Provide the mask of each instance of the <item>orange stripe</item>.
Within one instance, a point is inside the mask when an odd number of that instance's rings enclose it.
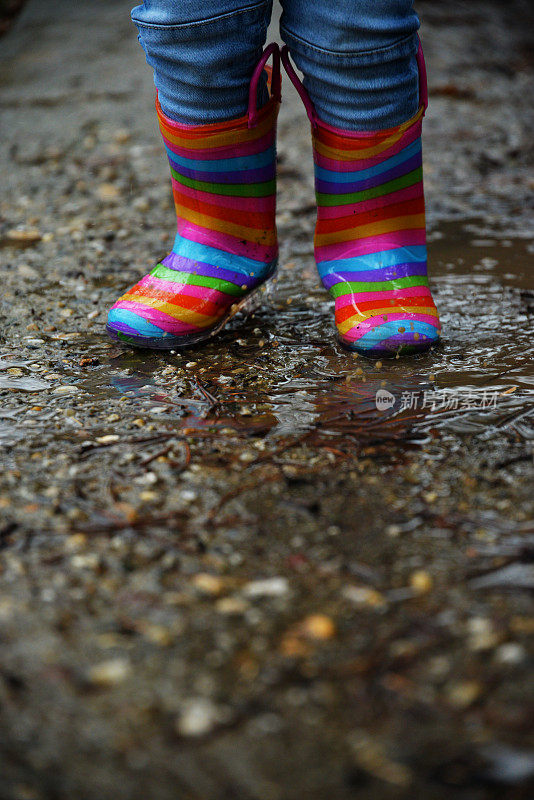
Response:
[[[387,206],[358,214],[353,214],[332,219],[318,219],[316,230],[318,234],[324,234],[336,231],[342,231],[346,229],[350,226],[353,230],[356,226],[371,224],[377,220],[383,221],[395,217],[404,216],[414,214],[424,214],[425,209],[424,198],[420,197],[413,200]]]
[[[380,146],[387,142],[393,142],[398,141],[405,132],[409,128],[422,118],[423,111],[422,107],[412,119],[393,128],[369,134],[358,132],[345,131],[338,133],[329,130],[321,126],[314,129],[314,139],[327,147],[338,149],[342,152],[351,151],[358,151],[375,146]]]
[[[387,317],[388,314],[402,313],[402,309],[382,308],[376,308],[372,313],[357,314],[349,318],[343,322],[338,323],[336,318],[340,333],[345,333],[357,324],[371,318],[380,316]],[[414,314],[423,314],[438,318],[438,313],[436,309],[425,306],[419,307],[411,307],[407,313]],[[402,321],[396,320],[400,325]]]
[[[144,302],[144,298],[151,298],[168,304],[197,312],[205,315],[216,316],[224,310],[224,307],[207,299],[202,299],[184,294],[185,289],[182,287],[181,292],[175,292],[162,290],[153,286],[144,287],[137,284],[128,294],[128,299],[137,298],[137,301]]]
[[[215,205],[202,202],[201,201],[186,197],[181,193],[177,199],[178,192],[174,192],[174,196],[176,212],[178,216],[185,216],[186,209],[209,215],[209,216],[237,224],[245,216],[244,212],[237,209],[226,208]],[[247,210],[246,215],[246,220],[250,227],[261,229],[266,229],[270,227],[272,219],[272,212],[252,212]]]
[[[275,230],[267,228],[258,229],[242,225],[235,224],[184,208],[183,212],[179,215],[181,219],[211,231],[216,231],[233,236],[243,241],[269,246],[276,244],[277,239]],[[247,215],[243,216],[248,219]]]
[[[212,315],[200,313],[191,309],[185,309],[175,304],[160,301],[156,298],[144,296],[142,299],[136,299],[136,295],[128,293],[121,297],[119,301],[127,301],[139,303],[143,305],[161,312],[181,321],[194,324],[200,327],[204,327],[211,323],[213,318]],[[219,317],[221,310],[219,307]]]
[[[356,299],[355,304],[343,307],[336,310],[336,320],[342,322],[351,317],[357,314],[362,314],[363,312],[375,309],[383,309],[385,304],[384,299],[373,301],[367,301],[361,302]],[[423,302],[428,302],[427,308],[435,308],[435,305],[430,294],[425,295],[405,297],[399,297],[391,300],[391,307],[388,309],[389,313],[397,313],[405,308],[412,307],[421,307]]]
[[[344,242],[370,237],[382,234],[411,229],[425,229],[425,213],[416,215],[396,217],[386,220],[347,229],[342,232],[337,232],[315,235],[315,245],[318,247],[331,244],[338,244]]]
[[[202,130],[188,132],[169,127],[160,117],[160,128],[163,136],[172,144],[193,150],[198,149],[205,150],[220,147],[234,146],[256,141],[272,129],[274,113],[265,118],[252,128],[235,125],[227,131],[210,132]]]
[[[182,135],[189,137],[202,137],[206,133],[215,133],[224,132],[229,130],[234,131],[238,128],[248,129],[248,113],[237,119],[225,120],[207,124],[193,125],[182,124],[166,116],[162,109],[158,98],[156,98],[156,109],[159,122],[169,130],[173,130]],[[271,117],[278,109],[278,102],[272,97],[258,112],[258,121],[262,121],[266,117]]]

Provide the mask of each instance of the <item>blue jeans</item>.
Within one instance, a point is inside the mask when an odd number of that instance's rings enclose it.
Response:
[[[418,73],[416,64],[418,17],[413,8],[413,0],[282,0],[281,36],[304,77],[304,83],[320,119],[340,128],[356,130],[379,130],[402,123],[415,114],[418,106]],[[272,9],[272,0],[218,0],[214,4],[203,0],[147,0],[131,11],[147,60],[154,70],[154,78],[163,110],[176,121],[191,124],[237,118],[246,112],[250,78],[264,46]],[[267,97],[264,84],[259,90]]]

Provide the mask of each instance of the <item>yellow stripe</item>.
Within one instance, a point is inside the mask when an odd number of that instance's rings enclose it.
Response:
[[[163,303],[156,298],[151,298],[144,296],[140,296],[133,293],[129,293],[122,296],[119,301],[128,301],[137,303],[157,310],[181,322],[197,325],[199,327],[205,327],[211,324],[216,318],[216,316],[201,314],[192,310],[184,308],[168,303]],[[221,308],[221,314],[225,309]]]
[[[419,109],[421,110],[409,121],[401,125],[392,133],[381,141],[366,148],[352,150],[341,147],[332,147],[322,142],[314,136],[314,146],[317,152],[324,156],[334,160],[355,162],[369,158],[380,154],[397,143],[409,127],[418,121],[422,117],[423,109]],[[350,137],[347,136],[345,141],[350,141]],[[340,138],[334,135],[332,139]],[[359,141],[365,140],[362,136]]]
[[[397,135],[377,145],[371,147],[360,149],[356,151],[330,147],[316,140],[314,142],[314,148],[319,154],[332,160],[357,162],[380,154],[398,142],[401,137]]]
[[[403,311],[410,314],[422,314],[437,317],[438,313],[435,307],[423,306],[419,307],[415,306],[408,309],[392,309],[390,306],[382,309],[373,309],[363,313],[357,314],[349,318],[337,326],[340,333],[345,334],[356,325],[369,319],[381,316],[386,316]],[[391,320],[392,325],[398,323],[399,327],[405,327],[410,325],[408,324],[414,320],[406,319],[408,320]],[[384,319],[383,321],[385,324],[388,320]]]
[[[265,246],[271,246],[276,244],[277,238],[274,230],[252,228],[240,225],[199,213],[197,213],[187,208],[181,207],[176,204],[178,215],[180,218],[211,231],[216,231],[232,235],[239,239]]]
[[[386,233],[410,229],[425,229],[425,213],[421,214],[404,216],[393,218],[379,222],[366,224],[353,228],[349,228],[342,231],[336,231],[315,236],[315,245],[318,247],[331,244],[338,244],[344,242],[357,240]]]
[[[185,149],[209,149],[218,147],[233,146],[255,141],[265,135],[268,131],[272,130],[274,121],[276,117],[276,113],[274,113],[256,126],[250,129],[246,127],[232,129],[225,131],[210,134],[209,132],[199,132],[198,137],[185,137],[175,133],[171,129],[167,128],[164,122],[159,118],[160,130],[165,139],[171,143]]]

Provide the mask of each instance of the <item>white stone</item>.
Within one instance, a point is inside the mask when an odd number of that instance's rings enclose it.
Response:
[[[243,594],[249,598],[270,597],[278,597],[287,594],[289,590],[289,584],[286,578],[280,577],[271,578],[253,581],[246,584],[243,590]]]

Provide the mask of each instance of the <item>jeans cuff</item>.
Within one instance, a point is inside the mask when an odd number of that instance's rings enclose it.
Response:
[[[131,12],[131,19],[138,28],[149,28],[155,30],[167,31],[185,29],[189,29],[196,26],[215,25],[220,25],[223,29],[237,17],[244,15],[253,14],[264,9],[271,4],[272,0],[261,0],[261,2],[253,2],[246,6],[233,10],[206,17],[205,19],[195,19],[189,20],[183,19],[179,21],[158,21],[150,19],[150,15],[143,14],[144,10],[142,6],[134,7]]]
[[[290,51],[305,55],[311,58],[317,63],[327,66],[336,66],[341,62],[344,67],[377,65],[416,55],[418,48],[418,38],[417,33],[411,34],[390,45],[369,50],[339,52],[319,47],[305,40],[293,33],[283,25],[280,30],[282,40],[286,43]]]

